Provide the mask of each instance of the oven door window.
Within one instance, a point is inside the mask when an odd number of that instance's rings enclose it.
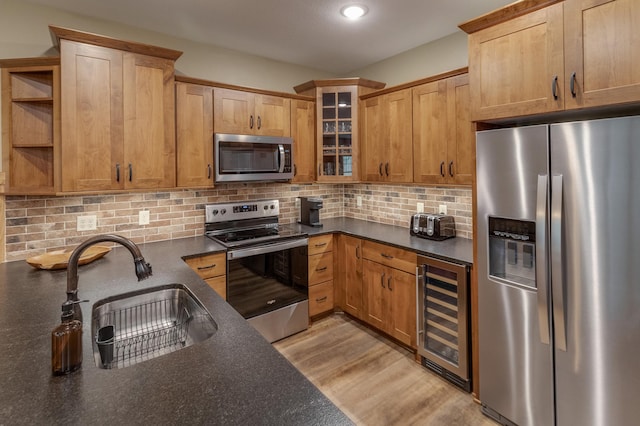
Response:
[[[275,173],[279,171],[279,144],[251,143],[229,142],[221,141],[219,146],[220,166],[219,173],[224,174],[261,173]]]
[[[301,301],[308,299],[307,246],[242,258],[228,261],[228,291],[227,295],[228,301],[243,317],[247,319],[264,314]]]

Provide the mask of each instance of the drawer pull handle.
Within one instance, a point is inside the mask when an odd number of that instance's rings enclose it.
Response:
[[[323,243],[317,243],[316,242],[315,247],[322,247],[327,245],[327,243],[325,242]]]
[[[387,259],[393,259],[393,256],[392,255],[384,254],[386,253],[381,253],[381,256]]]
[[[216,265],[215,263],[207,266],[197,267],[198,270],[204,270],[211,269],[217,266]]]
[[[387,286],[390,291],[393,291],[393,289],[391,285],[392,277],[393,276],[389,276],[387,283]]]
[[[571,74],[570,81],[570,91],[573,98],[576,98],[577,94],[575,89],[576,77],[576,72],[574,72]]]
[[[325,297],[317,298],[316,297],[316,302],[319,303],[325,302],[327,300],[327,296],[323,296]]]
[[[358,245],[357,244],[355,254],[357,259],[360,259],[359,250],[360,246]]]
[[[382,288],[386,288],[384,283],[384,279],[386,274],[384,272],[381,276],[381,284]]]
[[[316,268],[316,272],[321,272],[327,270],[327,266],[325,266],[321,268]]]
[[[555,75],[552,81],[552,95],[555,101],[556,100],[558,99],[558,91],[557,93],[558,85],[558,77],[559,76]]]
[[[440,167],[440,175],[443,177],[445,177],[444,166],[445,166],[445,162],[443,162],[445,161],[441,162]]]
[[[382,176],[383,176],[383,163],[380,163],[379,166],[379,175]]]
[[[120,164],[118,163],[116,163],[116,182],[120,183]]]

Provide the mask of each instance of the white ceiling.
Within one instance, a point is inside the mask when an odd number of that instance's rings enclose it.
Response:
[[[513,2],[512,0],[108,0],[30,0],[28,1],[58,8],[79,14],[117,22],[190,40],[214,45],[337,74],[346,74],[457,31],[458,24]],[[367,5],[369,13],[359,21],[351,21],[341,16],[339,12],[342,7],[353,2]]]

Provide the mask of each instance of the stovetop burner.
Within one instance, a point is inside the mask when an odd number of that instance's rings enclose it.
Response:
[[[264,241],[285,239],[306,236],[296,225],[282,225],[278,224],[279,200],[263,200],[251,202],[216,204],[205,205],[205,212],[206,219],[205,228],[205,235],[217,242],[227,247],[235,247],[256,244]]]

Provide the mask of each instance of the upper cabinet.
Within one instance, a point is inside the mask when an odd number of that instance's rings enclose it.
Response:
[[[572,109],[629,103],[640,101],[640,58],[635,54],[640,48],[640,39],[635,36],[640,18],[640,2],[632,0],[549,0],[540,2],[519,2],[459,26],[469,34],[469,63],[472,115],[474,121],[514,117]]]
[[[58,191],[59,181],[55,173],[55,165],[59,160],[60,125],[59,58],[34,58],[32,59],[2,60],[0,64],[2,68],[2,99],[3,169],[6,173],[5,192],[25,194],[50,194]]]
[[[291,134],[290,99],[281,97],[222,88],[214,88],[214,127],[216,133],[224,133],[289,137]]]
[[[362,179],[366,181],[374,182],[378,181],[385,182],[409,183],[413,181],[413,165],[412,157],[413,153],[412,134],[412,98],[411,89],[405,89],[362,100],[362,113],[361,126],[363,130],[362,135],[361,161]]]
[[[168,188],[176,186],[174,64],[181,52],[116,40],[110,38],[54,27],[49,27],[59,40],[61,56],[61,90],[64,94],[61,106],[61,155],[64,161],[61,167],[62,192]]]
[[[468,185],[472,183],[475,166],[475,125],[470,121],[468,73],[458,75],[427,83],[413,88],[413,159],[414,183]]]
[[[177,156],[177,187],[212,187],[214,182],[213,163],[214,159],[213,146],[213,87],[176,81],[176,134]]]
[[[292,181],[297,183],[312,182],[315,180],[315,103],[310,101],[291,99],[291,135],[294,144],[293,148],[294,160],[294,176]]]
[[[359,96],[384,87],[382,83],[356,78],[350,79],[324,80],[311,81],[295,87],[297,93],[316,97],[317,120],[316,155],[317,167],[317,180],[327,182],[347,182],[359,180],[359,145],[358,141],[359,123]]]

